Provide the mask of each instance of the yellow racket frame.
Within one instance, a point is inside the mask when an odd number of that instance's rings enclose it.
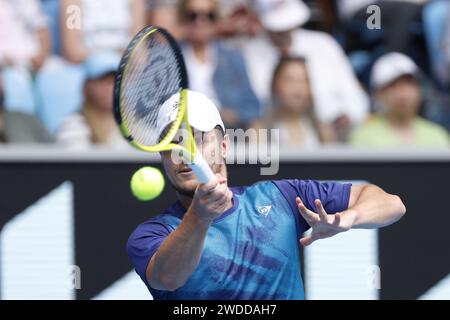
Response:
[[[181,89],[180,96],[179,106],[177,115],[171,127],[165,137],[157,144],[153,146],[149,146],[143,145],[135,141],[127,128],[124,115],[122,112],[122,108],[119,109],[123,119],[119,127],[125,138],[136,148],[148,152],[158,152],[174,150],[174,149],[182,151],[182,154],[186,161],[192,163],[197,153],[197,147],[193,135],[192,130],[189,124],[187,110],[187,89]],[[172,142],[175,136],[183,123],[184,123],[188,134],[185,146],[173,143]],[[158,28],[153,28],[139,40],[136,46],[132,49],[131,58],[132,59],[136,49],[140,46],[141,43],[154,33],[158,31]],[[124,80],[127,76],[129,65],[126,65],[123,75]],[[122,80],[121,85],[121,93],[125,92],[123,86],[125,81]]]

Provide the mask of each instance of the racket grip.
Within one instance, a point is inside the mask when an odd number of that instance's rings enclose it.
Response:
[[[189,165],[199,181],[203,184],[216,180],[216,177],[207,163],[199,152],[197,152],[194,159],[194,162]]]

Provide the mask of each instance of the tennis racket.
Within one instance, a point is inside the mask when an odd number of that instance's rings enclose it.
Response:
[[[193,171],[199,181],[205,183],[216,180],[216,177],[198,150],[191,128],[188,121],[187,100],[188,79],[184,60],[180,49],[174,38],[164,29],[154,26],[148,26],[139,32],[132,40],[123,55],[116,78],[114,93],[114,115],[121,132],[125,139],[132,145],[141,151],[154,152],[176,150],[183,160]],[[183,145],[172,142],[180,127],[183,128]],[[177,101],[173,104],[174,97]]]

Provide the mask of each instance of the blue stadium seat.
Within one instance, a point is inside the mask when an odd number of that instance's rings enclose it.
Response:
[[[69,115],[80,110],[83,98],[82,91],[84,80],[84,69],[80,65],[62,64],[54,68],[41,72],[36,80],[36,91],[40,93],[39,100],[39,106],[37,114],[40,119],[52,134],[56,133],[63,120]]]
[[[51,33],[52,41],[52,53],[57,55],[61,55],[61,48],[59,18],[59,0],[41,0],[43,12],[47,15],[49,22],[49,28]]]
[[[4,103],[5,108],[10,111],[21,112],[32,115],[34,115],[36,111],[35,95],[32,77],[30,73],[26,68],[16,67],[6,67],[1,72],[1,76],[3,81]]]

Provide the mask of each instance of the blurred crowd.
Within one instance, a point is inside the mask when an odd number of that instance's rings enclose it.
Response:
[[[0,0],[0,143],[48,143],[83,149],[98,145],[116,149],[130,148],[120,135],[112,114],[114,78],[123,51],[132,37],[145,26],[151,24],[163,27],[170,31],[180,43],[185,59],[191,89],[205,94],[216,102],[227,128],[279,129],[280,145],[289,148],[314,148],[322,145],[345,144],[357,147],[450,147],[450,0],[145,0]]]

